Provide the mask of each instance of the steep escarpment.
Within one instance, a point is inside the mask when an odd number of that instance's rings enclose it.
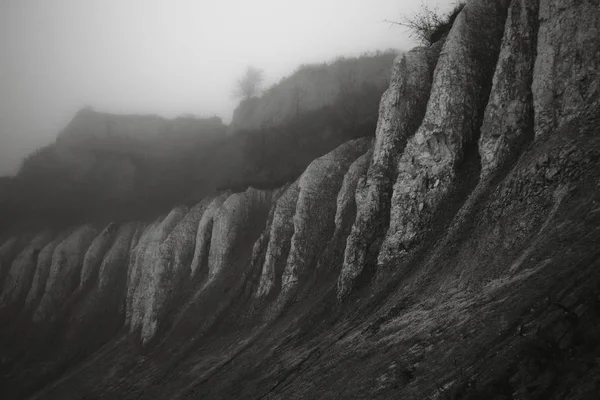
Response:
[[[408,398],[465,399],[488,398],[567,399],[597,398],[600,351],[600,261],[597,244],[600,240],[600,114],[595,91],[600,81],[597,68],[599,37],[588,34],[600,21],[597,1],[472,0],[462,9],[445,41],[433,47],[417,49],[395,58],[391,85],[381,100],[375,140],[354,139],[313,160],[298,178],[275,188],[216,191],[191,205],[180,206],[154,219],[72,227],[58,231],[9,232],[0,247],[1,295],[0,320],[11,328],[0,334],[1,387],[7,398],[136,398],[215,399]]]
[[[346,249],[342,275],[340,279],[340,295],[343,296],[348,290],[348,285],[356,278],[367,261],[367,254],[376,255],[379,250],[381,239],[387,230],[389,223],[390,200],[394,183],[397,175],[397,164],[407,140],[418,127],[423,116],[431,87],[432,75],[439,55],[440,45],[429,48],[418,48],[400,56],[395,60],[390,86],[384,94],[381,101],[373,155],[364,186],[359,193],[365,200],[357,202],[358,209],[355,222]]]
[[[482,117],[482,105],[486,104],[503,33],[504,21],[509,1],[488,3],[478,2],[467,4],[457,19],[445,43],[443,53],[439,59],[425,116],[415,135],[408,141],[398,164],[398,173],[392,198],[390,224],[377,262],[381,265],[390,265],[397,257],[410,250],[424,238],[427,227],[440,207],[456,189],[457,168],[468,161],[469,151],[477,141]],[[460,65],[460,69],[451,66]]]

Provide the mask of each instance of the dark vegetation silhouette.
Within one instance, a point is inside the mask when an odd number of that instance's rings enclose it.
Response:
[[[466,1],[459,1],[448,14],[442,15],[437,6],[430,6],[423,2],[418,13],[409,16],[405,15],[401,16],[399,20],[395,21],[385,21],[405,28],[408,30],[410,37],[416,39],[421,45],[430,46],[444,39],[448,34],[453,25],[456,18],[465,6]]]
[[[235,98],[249,99],[258,95],[260,91],[262,84],[264,80],[264,72],[256,67],[248,66],[243,76],[237,80],[234,92],[233,94]]]

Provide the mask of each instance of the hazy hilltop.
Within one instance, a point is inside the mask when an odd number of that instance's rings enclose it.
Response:
[[[360,119],[372,116],[372,104],[366,97],[382,93],[389,84],[390,70],[392,62],[398,51],[389,50],[363,54],[357,58],[347,58],[341,57],[329,63],[302,65],[292,74],[266,90],[261,96],[243,101],[235,110],[229,129],[230,133],[246,130],[254,130],[273,127],[307,112],[319,109],[339,103],[346,113],[343,117]]]
[[[187,116],[169,119],[153,115],[118,115],[94,111],[88,107],[79,111],[52,144],[37,151],[25,159],[17,175],[7,181],[3,211],[4,225],[31,223],[36,224],[46,220],[56,224],[141,217],[163,212],[178,204],[187,204],[219,189],[245,190],[248,186],[271,187],[296,179],[314,158],[323,155],[348,139],[372,135],[376,125],[379,100],[388,83],[394,51],[368,53],[356,58],[340,58],[331,63],[300,66],[296,72],[265,91],[262,95],[242,102],[236,110],[230,127],[224,125],[218,117],[202,118]]]

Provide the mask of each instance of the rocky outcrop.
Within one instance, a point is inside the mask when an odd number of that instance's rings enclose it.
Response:
[[[537,56],[535,62],[534,78],[532,86],[535,115],[535,136],[540,137],[553,131],[578,112],[586,105],[597,101],[600,97],[600,44],[598,40],[600,33],[600,6],[596,0],[577,1],[573,0],[546,0],[540,2],[539,15],[539,31],[537,41]]]
[[[254,214],[267,214],[270,207],[271,195],[271,191],[259,190],[251,188],[245,192],[233,194],[225,201],[215,214],[213,218],[213,228],[211,237],[208,270],[208,282],[212,281],[226,265],[234,260],[236,245],[240,239],[247,235],[247,230],[251,228],[250,223],[254,217]]]
[[[256,294],[259,298],[268,295],[273,290],[279,290],[281,285],[281,278],[285,264],[289,253],[291,241],[294,231],[293,217],[295,212],[300,189],[297,181],[290,185],[278,200],[276,204],[270,228],[269,240],[263,265],[259,286]]]
[[[397,172],[397,164],[408,138],[412,136],[421,123],[429,97],[433,72],[439,55],[440,45],[438,44],[430,48],[418,48],[398,56],[394,62],[390,86],[383,95],[380,106],[373,156],[362,191],[364,191],[365,200],[359,203],[354,224],[346,246],[340,289],[340,293],[347,292],[347,284],[357,276],[365,265],[369,254],[375,259],[381,242],[389,224],[390,199]]]
[[[440,205],[455,188],[456,169],[465,159],[465,155],[478,139],[480,125],[483,115],[482,103],[484,106],[489,95],[490,85],[498,55],[509,1],[474,1],[467,4],[456,20],[452,29],[444,44],[435,72],[430,98],[424,120],[415,135],[409,139],[398,165],[398,175],[394,188],[390,225],[378,259],[378,265],[391,266],[394,259],[407,253],[425,237],[428,227]]]
[[[369,145],[369,140],[362,139],[344,144],[328,154],[312,162],[299,180],[299,191],[295,214],[293,218],[294,226],[294,233],[291,239],[291,247],[282,279],[282,286],[284,290],[292,288],[303,274],[307,273],[324,248],[335,228],[335,216],[338,193],[348,168],[358,157],[366,152]]]
[[[53,232],[43,232],[32,239],[29,243],[20,253],[12,263],[5,281],[0,300],[0,306],[5,307],[10,305],[20,300],[24,300],[32,284],[36,266],[40,252],[48,243],[52,238]]]
[[[141,331],[142,340],[149,339],[158,327],[156,317],[152,312],[155,294],[158,289],[157,270],[159,265],[161,245],[185,215],[188,210],[183,207],[172,210],[160,223],[151,225],[142,235],[135,251],[135,259],[131,267],[128,291],[130,295],[127,300],[128,321],[129,319],[131,332]]]
[[[95,280],[98,276],[98,270],[102,262],[107,251],[108,251],[114,240],[118,230],[118,226],[115,224],[109,224],[92,242],[84,257],[81,272],[81,276],[79,282],[79,287],[83,288],[88,285],[90,281]]]
[[[145,281],[141,281],[140,295],[144,298],[142,314],[143,314],[142,331],[142,340],[146,341],[153,336],[169,302],[174,298],[180,289],[185,279],[189,278],[189,267],[193,256],[198,225],[206,206],[204,201],[187,211],[183,210],[176,217],[184,215],[162,242],[152,244],[151,247],[156,251],[155,258],[147,259],[148,264],[139,266],[143,269],[142,278],[146,276]]]
[[[344,177],[342,185],[337,196],[335,219],[335,229],[323,254],[318,261],[317,269],[336,270],[343,261],[344,250],[346,247],[346,240],[350,231],[356,215],[356,203],[354,195],[360,182],[364,185],[364,178],[372,157],[372,150],[369,150],[354,161],[348,170]]]
[[[136,237],[136,232],[140,231],[139,224],[133,223],[127,223],[118,227],[112,245],[104,257],[100,265],[98,275],[98,288],[102,291],[110,289],[112,284],[122,276],[127,277],[127,267],[132,248],[135,244]]]
[[[43,248],[40,252],[37,258],[37,262],[33,279],[25,303],[27,309],[37,308],[37,304],[43,295],[45,287],[50,271],[55,250],[64,239],[68,236],[69,232],[62,232]]]
[[[190,267],[191,275],[193,278],[198,272],[203,276],[208,273],[208,258],[210,247],[213,225],[213,219],[216,212],[230,195],[229,193],[223,193],[214,198],[210,197],[206,199],[207,205],[203,213],[198,226],[195,243],[196,243],[194,253]]]
[[[524,144],[533,139],[533,96],[531,90],[536,52],[539,4],[539,0],[513,0],[509,8],[503,40],[490,96],[481,130],[481,136],[479,142],[479,151],[481,158],[481,175],[484,180],[516,157],[523,148]]]
[[[88,248],[98,233],[98,229],[90,225],[86,225],[79,228],[72,233],[57,246],[53,253],[51,266],[42,296],[33,317],[34,322],[52,321],[59,311],[61,307],[78,285],[81,273],[81,269],[84,257]]]

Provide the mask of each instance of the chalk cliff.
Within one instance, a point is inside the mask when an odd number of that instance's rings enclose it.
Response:
[[[275,188],[215,191],[194,204],[176,207],[154,219],[85,224],[62,229],[7,232],[0,246],[0,323],[7,328],[0,335],[0,387],[6,398],[71,399],[95,398],[202,399],[422,398],[445,399],[577,399],[598,397],[600,369],[600,260],[597,245],[600,240],[600,4],[595,0],[472,0],[462,9],[445,41],[395,57],[390,85],[381,100],[375,139],[353,139],[311,162],[298,179]]]

